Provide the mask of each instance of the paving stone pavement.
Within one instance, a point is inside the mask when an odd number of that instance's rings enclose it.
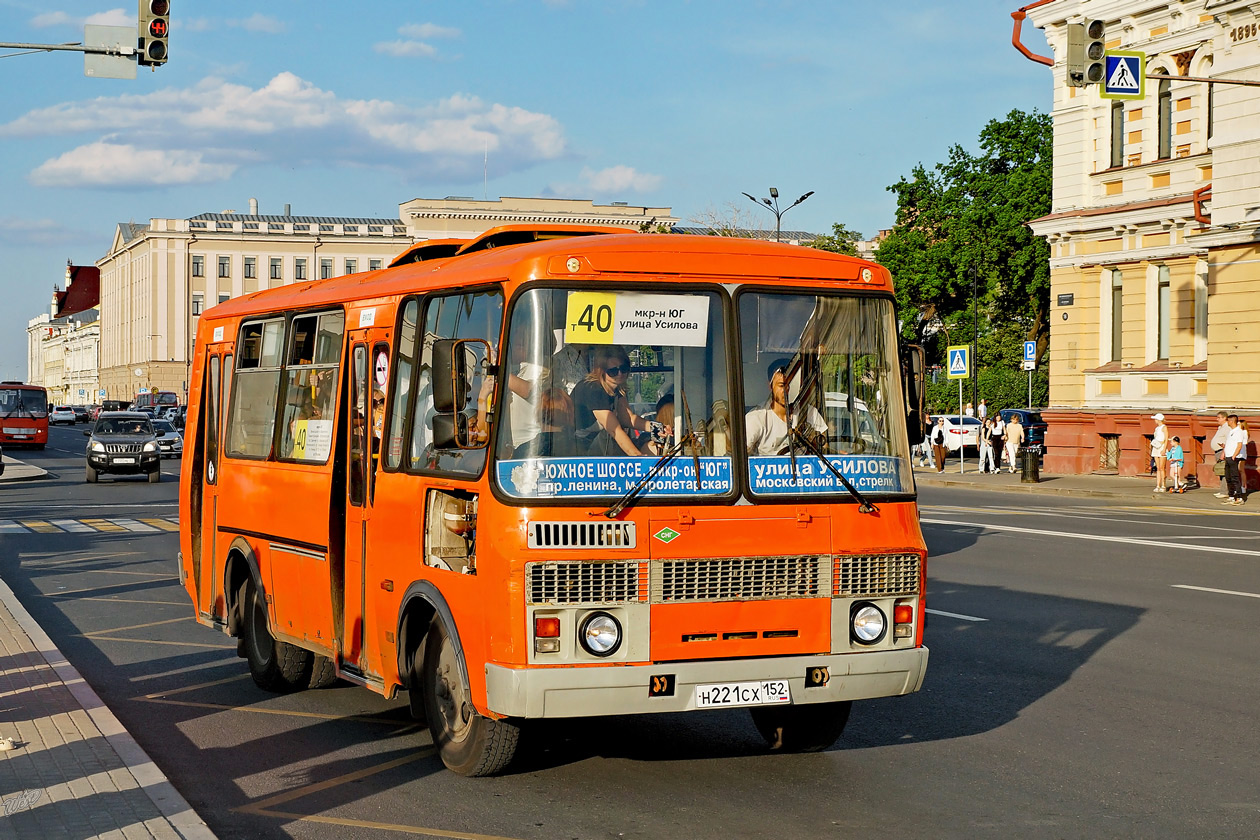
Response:
[[[181,840],[214,840],[214,835],[19,603],[7,585],[0,580],[0,837],[27,840],[106,838]]]

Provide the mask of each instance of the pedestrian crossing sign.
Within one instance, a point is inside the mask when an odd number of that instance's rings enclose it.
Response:
[[[1107,50],[1105,54],[1105,74],[1100,97],[1112,99],[1143,99],[1145,94],[1145,53],[1138,51]]]
[[[963,345],[947,347],[948,373],[948,379],[969,378],[969,346]]]

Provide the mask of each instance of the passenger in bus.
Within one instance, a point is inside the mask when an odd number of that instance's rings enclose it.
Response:
[[[637,456],[643,454],[635,444],[632,436],[635,431],[649,431],[648,421],[632,412],[626,397],[625,385],[630,370],[628,353],[620,346],[610,345],[597,348],[593,353],[591,373],[575,387],[572,396],[579,449],[592,456],[619,455]],[[648,450],[650,454],[659,454],[659,446],[649,441]]]
[[[515,449],[513,458],[550,457],[572,457],[580,454],[575,437],[574,420],[574,404],[569,394],[561,387],[548,388],[540,394],[538,401],[538,424],[541,432],[533,439]]]
[[[825,451],[827,426],[823,417],[814,406],[805,406],[804,411],[788,416],[786,372],[790,363],[790,359],[779,359],[770,363],[767,369],[769,398],[762,406],[748,412],[745,419],[748,456],[765,456],[787,454],[791,446],[799,450],[803,448],[798,442],[789,440],[789,423],[798,430],[803,426],[814,434],[814,438]]]
[[[587,352],[583,346],[563,343],[564,329],[556,329],[554,333],[557,349],[550,361],[551,382],[558,387],[563,387],[567,393],[571,394],[577,385],[590,374],[590,366]]]
[[[506,382],[509,391],[507,410],[512,449],[517,449],[535,439],[541,431],[538,420],[537,397],[548,374],[547,369],[528,358],[530,344],[528,332],[523,329],[513,330],[510,342],[508,364]]]

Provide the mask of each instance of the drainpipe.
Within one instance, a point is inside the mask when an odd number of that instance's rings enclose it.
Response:
[[[1038,1],[1027,5],[1010,14],[1014,21],[1012,40],[1012,45],[1029,60],[1052,67],[1055,61],[1051,58],[1034,54],[1021,43],[1021,27],[1027,11],[1054,1],[1052,0],[1036,0]]]

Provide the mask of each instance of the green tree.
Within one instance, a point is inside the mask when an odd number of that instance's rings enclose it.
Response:
[[[1049,115],[1012,110],[1003,120],[991,120],[979,134],[979,154],[973,155],[957,144],[948,149],[946,160],[929,169],[921,164],[888,188],[898,196],[896,224],[877,252],[877,260],[891,271],[896,281],[899,315],[908,331],[924,318],[940,321],[940,340],[930,349],[932,361],[942,361],[945,332],[954,344],[970,343],[977,322],[981,336],[978,351],[980,365],[1018,368],[1023,340],[1036,340],[1040,362],[1049,348],[1049,247],[1026,226],[1028,221],[1051,212],[1052,125]],[[972,312],[973,271],[978,294],[977,312]]]
[[[862,239],[861,233],[848,229],[844,223],[834,223],[832,234],[821,234],[811,241],[802,243],[806,246],[834,253],[857,256],[856,243]]]

